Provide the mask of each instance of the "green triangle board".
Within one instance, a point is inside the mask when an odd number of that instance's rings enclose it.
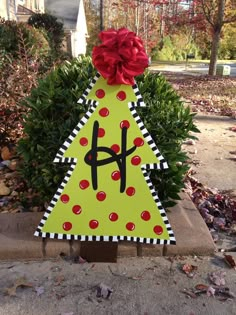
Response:
[[[54,162],[70,163],[71,167],[63,181],[60,185],[35,233],[36,236],[64,239],[72,239],[84,241],[115,241],[124,240],[158,244],[175,244],[175,238],[163,208],[159,200],[153,185],[148,175],[149,169],[163,169],[168,167],[143,123],[135,110],[135,106],[145,106],[139,91],[136,85],[108,85],[106,80],[98,74],[93,80],[77,103],[89,105],[89,109],[64,143],[57,154]]]

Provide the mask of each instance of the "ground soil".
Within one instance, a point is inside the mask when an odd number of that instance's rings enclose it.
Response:
[[[172,315],[200,315],[207,314],[211,315],[236,314],[236,306],[234,297],[228,298],[224,294],[217,296],[209,296],[205,293],[193,294],[195,286],[201,284],[210,285],[209,274],[216,271],[226,272],[226,286],[233,293],[236,287],[236,275],[235,270],[231,268],[224,262],[222,254],[212,257],[176,257],[171,259],[167,258],[132,258],[120,259],[117,264],[99,263],[92,263],[76,264],[60,259],[52,261],[32,262],[0,262],[0,315],[7,315],[85,315],[94,314],[155,315],[161,314]],[[7,288],[13,287],[17,280],[25,276],[25,283],[30,283],[33,287],[17,287],[15,297],[5,293]],[[107,295],[106,286],[112,289],[112,293],[108,299],[97,296],[97,288],[102,282],[105,286],[104,294]],[[188,277],[182,270],[182,266],[187,263],[194,265],[197,269]]]

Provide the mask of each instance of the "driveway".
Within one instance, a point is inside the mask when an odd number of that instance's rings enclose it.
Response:
[[[181,72],[186,74],[197,75],[204,75],[208,74],[208,69],[209,65],[204,63],[194,63],[190,62],[186,64],[182,63],[183,64],[176,64],[165,62],[167,63],[162,63],[158,64],[158,62],[151,64],[150,69],[151,70],[167,71],[172,72]],[[231,71],[230,76],[232,77],[236,77],[236,63],[226,63],[223,65],[228,65],[231,67]]]

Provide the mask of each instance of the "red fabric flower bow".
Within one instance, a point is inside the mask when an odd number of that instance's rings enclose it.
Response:
[[[103,31],[98,35],[102,42],[102,44],[93,48],[92,57],[93,63],[102,76],[106,79],[108,84],[111,85],[121,84],[132,85],[134,84],[134,76],[136,76],[143,73],[148,66],[148,57],[144,49],[142,40],[134,33],[125,28],[122,28],[118,30],[111,29],[106,31]]]

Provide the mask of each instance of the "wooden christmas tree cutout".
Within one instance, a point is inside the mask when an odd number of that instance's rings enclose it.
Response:
[[[135,109],[136,106],[145,106],[137,86],[121,84],[109,85],[106,80],[98,74],[93,80],[78,102],[89,105],[89,110],[81,120],[61,147],[55,158],[54,162],[67,163],[71,164],[70,169],[53,198],[35,233],[36,236],[62,239],[88,241],[117,241],[122,240],[135,241],[143,243],[164,244],[175,244],[175,238],[170,225],[147,172],[151,169],[163,169],[168,167],[147,130],[142,122]]]

